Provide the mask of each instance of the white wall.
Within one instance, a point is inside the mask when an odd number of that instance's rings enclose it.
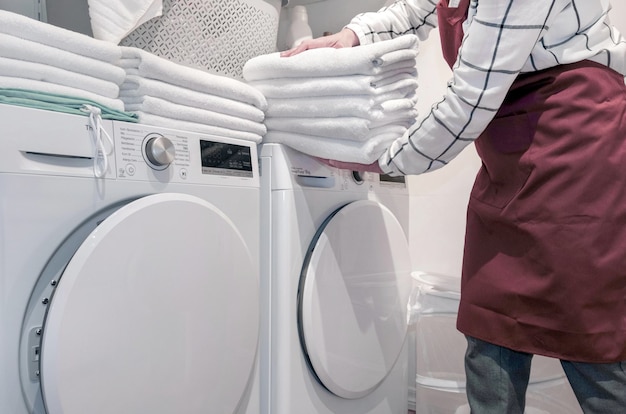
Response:
[[[611,3],[613,7],[610,13],[611,23],[619,29],[622,34],[626,36],[626,0],[612,0]]]
[[[287,6],[283,8],[280,19],[280,23],[278,37],[277,46],[279,50],[284,50],[288,48],[284,39],[288,23],[287,9],[295,5],[306,5],[309,21],[314,37],[322,36],[324,32],[328,32],[335,33],[345,26],[356,14],[369,11],[375,11],[379,9],[384,5],[386,0],[340,0],[336,1],[330,0],[323,1],[307,0],[290,0]]]
[[[465,225],[465,214],[470,190],[480,163],[473,146],[470,145],[446,167],[423,175],[409,177],[411,200],[410,237],[413,265],[416,269],[460,277]],[[419,114],[426,115],[429,111],[431,105],[440,100],[445,91],[451,72],[441,55],[439,36],[433,29],[427,41],[421,44],[418,59],[419,80],[418,104]]]
[[[0,0],[0,10],[5,10],[24,15],[38,20],[45,21],[45,12],[42,8],[38,0]]]
[[[93,36],[90,21],[88,4],[88,0],[45,0],[47,12],[47,22],[51,24],[91,36]]]
[[[92,34],[88,11],[88,0],[0,0],[0,10],[6,10],[17,13],[45,22],[91,36]]]

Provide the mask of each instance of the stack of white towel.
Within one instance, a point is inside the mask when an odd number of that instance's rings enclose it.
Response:
[[[88,0],[89,13],[93,35],[97,39],[108,41],[117,44],[127,35],[142,24],[153,18],[161,16],[163,11],[163,0]]]
[[[313,49],[291,57],[283,58],[277,53],[255,57],[247,62],[243,71],[245,80],[264,94],[268,104],[265,123],[267,127],[265,142],[279,142],[310,155],[343,161],[369,164],[377,160],[390,143],[404,133],[417,117],[416,102],[417,74],[415,69],[418,40],[415,35],[406,35],[394,39],[357,47],[340,49],[328,48]]]
[[[121,50],[116,45],[45,23],[17,14],[0,10],[0,88],[34,91],[88,100],[118,111],[124,111],[123,102],[118,98],[120,86],[125,78],[125,71],[116,65],[121,57]]]
[[[261,92],[241,81],[176,63],[137,48],[121,47],[122,57],[120,65],[126,71],[126,78],[120,90],[120,98],[124,101],[126,110],[137,114],[141,123],[247,140],[260,143],[267,130],[264,121],[267,101]]]

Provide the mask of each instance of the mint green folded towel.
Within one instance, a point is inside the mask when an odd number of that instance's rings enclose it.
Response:
[[[88,99],[80,98],[64,95],[60,95],[31,90],[7,88],[0,88],[0,103],[15,105],[79,115],[88,116],[90,112],[86,112],[82,109],[86,104],[100,109],[102,119],[117,120],[129,122],[138,122],[138,116],[132,113],[113,109]]]

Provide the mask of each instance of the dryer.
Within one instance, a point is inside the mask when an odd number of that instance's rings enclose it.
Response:
[[[261,412],[265,414],[407,414],[407,309],[411,288],[411,270],[405,224],[396,214],[405,208],[393,209],[383,203],[393,198],[377,191],[381,186],[378,174],[358,174],[325,166],[314,159],[279,144],[262,144],[260,152],[261,186],[261,278],[262,315],[261,342]]]
[[[121,122],[102,121],[102,127],[112,139],[95,148],[87,117],[0,104],[0,330],[0,412],[15,414],[50,414],[225,413],[250,414],[259,412],[257,354],[259,326],[259,182],[256,143]],[[101,169],[101,178],[95,178],[94,161]]]

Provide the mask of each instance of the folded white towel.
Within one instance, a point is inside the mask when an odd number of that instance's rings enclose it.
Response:
[[[119,85],[124,81],[126,75],[123,69],[113,64],[60,49],[32,41],[22,39],[15,36],[0,33],[0,56],[13,59],[45,64],[49,66],[67,70],[73,72],[91,76],[92,77],[109,81]]]
[[[8,58],[0,57],[0,76],[18,77],[35,80],[72,87],[95,93],[105,97],[113,98],[117,98],[119,94],[119,86],[115,83],[90,76],[43,64]]]
[[[137,57],[131,57],[130,51],[128,49],[124,54],[124,47],[121,48],[123,57],[118,61],[118,65],[125,70],[130,71],[137,71],[139,66],[141,63],[141,59]]]
[[[48,93],[91,100],[109,108],[119,111],[124,111],[124,103],[120,100],[106,97],[80,89],[62,85],[35,80],[16,77],[0,76],[0,88],[7,88],[22,89]]]
[[[259,135],[263,135],[267,132],[265,124],[211,111],[173,103],[159,98],[146,96],[142,102],[137,104],[125,104],[126,111],[134,112],[138,111],[149,114],[185,121],[216,126],[226,128],[253,133]]]
[[[392,114],[405,114],[405,116],[413,118],[417,116],[415,95],[399,98],[385,94],[380,96],[360,95],[353,95],[348,98],[344,96],[303,97],[293,98],[268,98],[268,108],[266,112],[266,117],[344,117],[359,117],[375,121],[386,117]]]
[[[0,33],[9,34],[23,39],[50,46],[59,49],[68,51],[76,54],[108,62],[115,62],[121,58],[121,50],[117,46],[104,41],[92,38],[92,37],[35,20],[18,14],[0,10]]]
[[[209,125],[179,120],[140,112],[136,112],[140,123],[149,125],[194,132],[222,137],[241,139],[257,143],[260,143],[263,137],[260,135],[249,132],[241,131]]]
[[[372,119],[370,125],[371,129],[382,127],[386,127],[392,125],[400,125],[406,128],[415,123],[418,113],[417,109],[414,108],[408,111],[397,111],[384,113],[384,115],[376,119]]]
[[[402,65],[406,62],[410,61],[415,62],[417,54],[417,46],[415,46],[415,49],[406,49],[396,50],[386,53],[385,53],[374,59],[374,64],[383,68],[387,70],[391,67],[393,67],[396,65]]]
[[[162,0],[88,0],[89,12],[93,34],[96,39],[100,39],[117,44],[131,32],[142,24],[155,17],[161,16],[163,9]]]
[[[276,53],[258,56],[249,60],[243,67],[243,77],[248,81],[293,77],[302,78],[320,76],[334,76],[359,74],[368,75],[377,74],[385,70],[387,66],[397,64],[398,61],[414,59],[417,55],[418,37],[411,34],[397,37],[393,39],[350,48],[325,48],[311,49],[291,57],[285,58]],[[403,51],[400,53],[392,53],[397,51]]]
[[[248,84],[259,89],[274,88],[280,88],[291,89],[295,87],[305,90],[328,89],[345,89],[349,91],[357,91],[362,90],[362,93],[368,93],[372,89],[378,89],[403,79],[417,79],[417,72],[414,64],[405,67],[379,73],[375,75],[361,75],[357,74],[353,75],[325,76],[296,78],[265,79],[261,80],[249,81]]]
[[[402,135],[411,122],[400,123],[380,124],[372,127],[372,122],[362,118],[352,117],[337,117],[335,118],[267,118],[265,121],[268,131],[279,131],[310,135],[343,140],[347,140],[363,142],[376,137],[382,134],[393,134],[397,136]]]
[[[312,156],[346,162],[366,164],[370,164],[376,161],[394,140],[401,136],[393,133],[381,135],[363,142],[333,139],[279,131],[268,131],[264,138],[264,142],[272,142],[281,143],[299,151]]]
[[[235,100],[214,95],[199,92],[161,81],[135,76],[129,75],[121,86],[120,93],[120,98],[127,103],[142,103],[144,95],[159,98],[177,104],[185,105],[246,119],[257,122],[262,122],[265,116],[264,112],[260,109],[250,104]]]
[[[122,47],[123,58],[121,63],[126,68],[126,72],[130,75],[136,75],[157,80],[198,91],[251,104],[262,110],[266,110],[267,102],[262,93],[253,87],[241,81],[221,75],[213,74],[204,70],[186,66],[173,62],[137,48]],[[132,59],[134,68],[127,67],[128,62],[122,62],[126,59]]]
[[[389,79],[389,83],[375,87],[371,86],[369,80],[361,75],[330,77],[304,78],[298,79],[271,79],[249,83],[263,93],[266,98],[287,98],[333,96],[359,95],[368,94],[374,96],[396,91],[403,96],[414,94],[418,86],[416,76],[401,74]]]

